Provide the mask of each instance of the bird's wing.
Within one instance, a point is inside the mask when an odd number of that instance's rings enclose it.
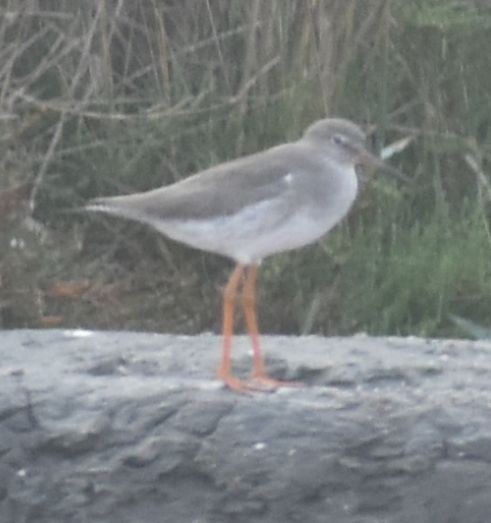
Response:
[[[222,164],[197,174],[174,184],[151,191],[125,196],[98,199],[88,205],[117,214],[120,209],[121,214],[145,221],[145,219],[160,221],[210,219],[232,215],[261,204],[270,205],[276,209],[276,215],[280,220],[290,212],[295,196],[295,180],[305,167],[305,160],[299,163],[299,152],[292,143],[260,153]]]

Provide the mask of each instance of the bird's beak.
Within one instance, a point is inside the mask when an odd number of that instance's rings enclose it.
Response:
[[[400,180],[406,182],[410,181],[398,170],[387,164],[380,158],[376,156],[372,153],[365,149],[361,149],[358,154],[356,163],[359,165],[368,167],[372,169],[380,169],[395,177]]]

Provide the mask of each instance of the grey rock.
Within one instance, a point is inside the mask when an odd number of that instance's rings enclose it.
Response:
[[[270,394],[236,395],[213,378],[219,356],[219,338],[211,335],[192,337],[115,332],[53,331],[1,331],[0,336],[0,521],[18,523],[133,523],[178,522],[201,523],[256,522],[415,523],[488,523],[491,506],[491,343],[356,336],[348,338],[292,337],[264,337],[263,342],[269,365],[277,377],[303,381],[303,388],[286,388]],[[237,370],[246,372],[250,365],[249,340],[239,336],[236,345]]]

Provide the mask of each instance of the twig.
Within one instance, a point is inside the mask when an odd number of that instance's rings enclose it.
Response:
[[[235,103],[243,100],[247,94],[250,89],[255,85],[260,78],[275,66],[281,61],[281,57],[278,55],[265,64],[257,73],[246,81],[237,94],[229,98],[229,103]]]
[[[103,112],[87,110],[82,108],[80,103],[66,102],[57,103],[39,100],[33,96],[23,93],[18,93],[18,97],[44,111],[49,110],[63,114],[68,114],[77,116],[103,120],[122,121],[147,120],[153,120],[176,115],[177,114],[182,114],[181,107],[192,102],[194,103],[202,97],[185,97],[179,103],[172,107],[161,110],[161,104],[137,113],[131,113]]]

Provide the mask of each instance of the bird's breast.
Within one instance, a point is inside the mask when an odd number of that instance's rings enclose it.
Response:
[[[358,192],[358,179],[354,167],[350,166],[333,168],[330,164],[319,174],[315,184],[311,184],[313,188],[311,195],[311,202],[308,206],[312,213],[313,218],[317,221],[320,228],[327,232],[345,217],[355,200]]]

